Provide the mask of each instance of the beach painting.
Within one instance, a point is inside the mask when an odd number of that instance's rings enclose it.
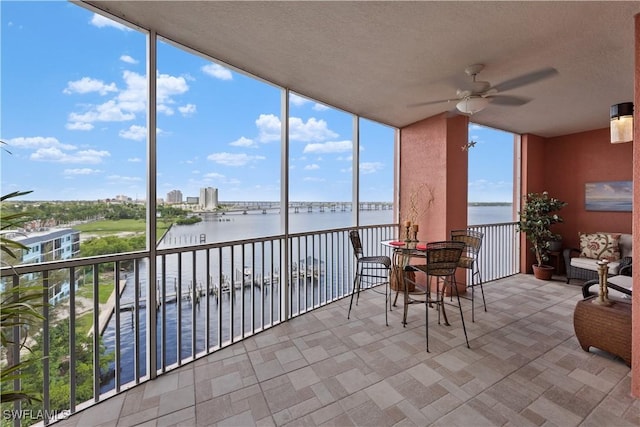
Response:
[[[585,183],[585,209],[588,211],[607,211],[632,212],[632,181],[608,181],[604,182]]]

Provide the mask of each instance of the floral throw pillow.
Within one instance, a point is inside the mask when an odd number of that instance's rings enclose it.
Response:
[[[616,261],[620,259],[619,241],[620,235],[618,234],[602,233],[579,233],[580,241],[580,246],[581,252],[580,256],[599,260],[604,259],[611,261]]]

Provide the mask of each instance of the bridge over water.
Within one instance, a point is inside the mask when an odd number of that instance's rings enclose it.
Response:
[[[348,212],[353,210],[353,202],[289,202],[288,207],[290,213],[307,212]],[[267,213],[267,211],[280,211],[280,202],[276,201],[224,201],[219,203],[220,212],[240,212],[247,213],[250,211],[262,211],[262,213]],[[360,211],[383,210],[389,210],[393,209],[393,202],[360,202],[358,205]]]

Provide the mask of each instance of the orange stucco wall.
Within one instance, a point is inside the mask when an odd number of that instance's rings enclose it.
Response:
[[[532,135],[524,135],[522,139],[522,193],[549,191],[550,195],[569,203],[560,213],[565,222],[555,225],[554,230],[563,236],[563,247],[579,247],[578,232],[587,232],[606,231],[624,233],[632,233],[632,212],[608,212],[586,211],[585,206],[585,183],[608,181],[631,181],[633,176],[633,144],[611,144],[609,128],[605,128],[553,138],[543,138]],[[531,251],[524,251],[521,255],[521,270],[529,273],[534,260]],[[525,236],[521,236],[523,245]]]
[[[544,173],[541,173],[544,167],[544,151],[545,139],[534,135],[523,135],[521,145],[521,177],[522,199],[519,206],[522,206],[527,193],[534,192],[538,193],[545,191]],[[526,234],[520,234],[521,247],[526,249],[521,251],[520,256],[521,272],[531,273],[534,260],[534,254],[530,249],[530,245],[526,238]]]
[[[632,212],[601,212],[585,210],[585,183],[590,182],[615,181],[632,181],[632,168],[633,144],[611,144],[609,128],[546,139],[544,162],[545,188],[551,195],[569,203],[561,212],[565,222],[557,225],[555,230],[563,236],[564,247],[579,247],[578,232],[605,231],[627,233],[632,233]]]
[[[399,217],[402,224],[406,219],[419,224],[419,239],[429,241],[449,240],[450,230],[467,228],[468,153],[460,148],[468,142],[468,118],[464,116],[448,117],[447,112],[426,119],[401,129],[399,153],[400,157],[399,188]],[[466,291],[464,270],[456,274],[459,292]]]
[[[467,169],[468,161],[467,152],[460,149],[468,141],[468,118],[463,116],[448,117],[443,113],[403,128],[400,135],[399,212],[400,221],[410,220],[420,225],[419,240],[447,240],[450,230],[458,228],[465,228],[467,220],[467,186],[468,176]],[[428,204],[428,193],[432,193],[433,203]],[[411,199],[415,201],[413,209]],[[420,195],[415,197],[417,191]]]

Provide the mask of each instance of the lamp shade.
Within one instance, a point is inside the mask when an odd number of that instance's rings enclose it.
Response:
[[[478,112],[484,109],[488,105],[489,101],[488,99],[480,96],[470,96],[465,98],[458,102],[456,106],[459,111],[466,114],[473,114]]]
[[[611,122],[610,121],[611,143],[624,143],[633,141],[633,102],[626,102],[623,103],[612,105],[610,111],[610,116]]]

